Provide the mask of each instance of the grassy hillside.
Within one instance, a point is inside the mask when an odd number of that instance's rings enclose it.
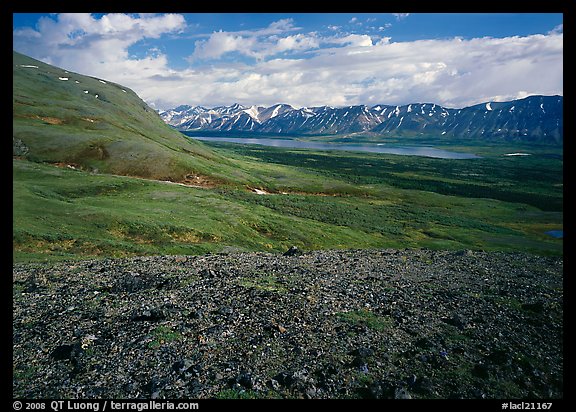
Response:
[[[124,256],[154,254],[191,254],[232,250],[284,250],[293,244],[308,248],[322,248],[367,247],[379,245],[380,234],[370,234],[344,226],[339,226],[308,218],[301,218],[249,202],[240,201],[230,194],[251,193],[241,189],[218,190],[186,187],[180,185],[135,178],[94,174],[14,159],[13,164],[14,179],[13,184],[13,236],[15,260],[55,259],[94,256]]]
[[[210,181],[228,179],[224,172],[233,165],[227,165],[226,160],[201,144],[190,140],[165,125],[158,115],[151,109],[131,90],[111,82],[66,71],[14,52],[13,57],[13,140],[14,154],[29,160],[56,163],[64,163],[90,171],[180,181],[201,177]]]

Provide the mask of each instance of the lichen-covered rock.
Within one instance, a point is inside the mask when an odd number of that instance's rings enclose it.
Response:
[[[348,250],[301,252],[298,257],[259,253],[145,257],[45,264],[16,264],[13,268],[13,396],[21,398],[185,398],[244,397],[323,398],[562,398],[563,390],[563,258],[514,253],[413,250]]]

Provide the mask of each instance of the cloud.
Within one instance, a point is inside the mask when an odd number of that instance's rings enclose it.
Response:
[[[187,60],[192,63],[199,60],[218,59],[229,53],[237,52],[241,55],[259,60],[279,53],[317,48],[319,44],[314,34],[307,34],[285,35],[299,29],[293,25],[293,19],[283,19],[271,23],[267,28],[229,32],[218,31],[213,33],[205,40],[199,40],[195,42],[195,48],[193,53]]]
[[[269,105],[282,102],[297,106],[371,104],[405,104],[415,102],[429,102],[451,107],[462,107],[486,101],[508,100],[532,94],[563,94],[563,36],[561,27],[544,34],[498,38],[450,38],[395,42],[389,36],[379,39],[363,34],[353,34],[330,31],[325,34],[298,30],[291,19],[280,20],[262,28],[232,32],[213,32],[197,42],[189,68],[175,70],[169,66],[168,57],[162,52],[151,47],[148,54],[141,58],[130,56],[127,50],[140,40],[178,33],[186,28],[184,17],[177,15],[106,15],[101,18],[76,14],[42,19],[35,28],[14,30],[14,49],[69,70],[110,80],[132,88],[145,100],[164,110],[182,104],[211,106],[235,103]]]
[[[396,20],[399,21],[403,20],[409,16],[411,14],[409,13],[392,13]]]
[[[165,55],[154,53],[155,57],[148,56],[142,59],[128,59],[128,48],[141,40],[148,38],[158,38],[164,34],[178,32],[184,29],[186,24],[183,16],[175,14],[136,16],[121,14],[113,14],[103,15],[99,20],[90,14],[80,13],[58,14],[56,20],[49,17],[43,17],[39,20],[36,30],[29,28],[13,31],[13,45],[14,49],[46,62],[62,66],[92,75],[118,77],[118,73],[125,73],[136,65],[143,70],[162,69],[166,62]]]
[[[563,33],[563,24],[559,24],[551,30],[548,34],[558,34]]]
[[[244,37],[220,31],[214,33],[206,40],[200,40],[195,42],[195,50],[191,57],[191,60],[198,59],[217,59],[227,53],[238,52],[248,55],[252,55],[252,49],[256,42],[256,37]]]
[[[326,44],[331,43],[350,46],[353,47],[365,47],[372,46],[372,40],[369,35],[349,34],[349,35],[338,37],[332,37],[324,39]]]
[[[272,51],[276,53],[287,51],[304,50],[308,50],[318,48],[320,45],[319,40],[314,36],[299,34],[295,35],[289,36],[278,39],[275,44]]]
[[[174,14],[139,16],[132,16],[118,13],[104,15],[99,19],[94,18],[91,14],[83,13],[62,13],[57,15],[57,20],[47,17],[40,18],[37,31],[29,28],[14,31],[15,42],[25,40],[28,36],[37,37],[42,37],[43,43],[51,45],[77,45],[88,37],[92,39],[97,37],[103,40],[108,39],[113,39],[133,42],[143,38],[157,38],[164,33],[181,30],[186,24],[183,16]]]
[[[500,39],[485,38],[466,40],[459,39],[429,40],[406,42],[391,42],[388,37],[374,44],[351,43],[319,50],[315,55],[305,59],[278,59],[262,62],[252,67],[251,71],[261,76],[244,81],[243,88],[252,89],[251,99],[268,104],[283,101],[296,105],[322,105],[375,104],[379,103],[402,104],[413,102],[431,102],[453,107],[462,107],[484,101],[518,98],[519,91],[527,91],[531,94],[562,94],[562,35],[547,36],[536,35],[524,37],[512,37]]]
[[[282,19],[271,23],[267,28],[260,30],[255,31],[255,34],[260,35],[268,35],[279,34],[284,33],[290,31],[298,30],[299,28],[294,26],[293,19],[290,18],[286,19]]]

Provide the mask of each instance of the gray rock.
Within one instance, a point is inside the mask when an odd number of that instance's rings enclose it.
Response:
[[[127,272],[122,277],[117,280],[112,288],[112,292],[124,292],[131,293],[136,292],[145,288],[145,284],[141,277],[138,273],[132,272]]]
[[[395,389],[394,396],[395,399],[412,399],[412,397],[411,395],[406,388],[402,387],[400,387]]]
[[[25,143],[20,139],[13,136],[13,156],[25,156],[29,151],[29,149]]]
[[[268,253],[236,253],[185,257],[153,256],[40,264],[13,264],[13,396],[23,398],[148,398],[214,398],[231,391],[251,391],[250,395],[290,398],[408,398],[478,398],[478,394],[504,398],[563,398],[563,258],[524,254],[476,251],[473,258],[446,251],[407,250],[327,250],[304,253],[297,258]],[[463,379],[444,381],[451,370],[461,370]],[[534,306],[517,307],[507,303],[515,301]]]
[[[157,322],[162,320],[166,318],[166,316],[163,310],[156,308],[151,309],[138,310],[133,313],[131,317],[131,321],[140,321]]]
[[[301,254],[300,250],[295,246],[291,246],[286,252],[284,252],[283,256],[295,256]]]
[[[236,382],[242,386],[248,389],[252,389],[254,385],[254,381],[251,374],[247,372],[244,371],[239,374],[236,379]]]

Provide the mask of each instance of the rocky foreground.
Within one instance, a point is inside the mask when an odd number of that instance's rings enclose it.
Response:
[[[171,256],[97,260],[46,265],[40,264],[13,265],[13,397],[21,398],[414,398],[563,398],[563,258],[541,257],[526,254],[416,250],[365,250],[361,251],[322,251],[288,255],[253,253],[198,256]]]

